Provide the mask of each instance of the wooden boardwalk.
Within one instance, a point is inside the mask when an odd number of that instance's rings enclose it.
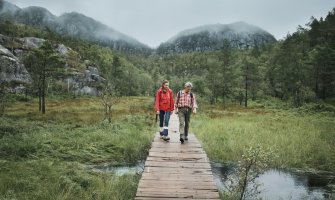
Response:
[[[149,199],[210,199],[220,199],[217,187],[214,181],[208,158],[201,145],[193,134],[189,134],[189,140],[182,145],[179,140],[178,130],[179,124],[177,115],[173,114],[170,120],[169,135],[171,139],[170,142],[166,142],[160,139],[159,138],[159,133],[156,134],[146,161],[144,171],[137,190],[136,200]]]

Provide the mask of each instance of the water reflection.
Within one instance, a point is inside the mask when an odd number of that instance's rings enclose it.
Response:
[[[334,184],[335,186],[335,173],[318,173],[306,172],[294,170],[281,170],[271,169],[266,172],[258,177],[258,182],[262,184],[262,192],[259,196],[263,199],[269,199],[273,200],[282,199],[290,199],[294,200],[299,199],[335,199],[334,195],[335,191]],[[212,163],[212,167],[215,180],[220,190],[223,191],[225,190],[225,183],[228,177],[233,175],[234,171],[234,163],[226,164]]]
[[[97,172],[109,173],[113,173],[117,175],[121,176],[125,174],[140,174],[143,172],[144,168],[144,162],[139,162],[135,165],[116,166],[112,165],[88,165],[84,167],[88,170],[91,170]]]

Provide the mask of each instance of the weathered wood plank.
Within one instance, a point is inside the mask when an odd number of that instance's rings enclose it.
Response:
[[[211,168],[210,164],[205,162],[201,163],[188,162],[184,162],[180,161],[181,162],[165,161],[166,162],[159,161],[149,160],[145,162],[145,166],[149,167],[153,167],[170,168],[184,168],[201,169],[211,169]]]

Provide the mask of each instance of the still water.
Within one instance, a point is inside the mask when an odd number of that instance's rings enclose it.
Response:
[[[97,172],[109,173],[113,173],[117,175],[121,176],[125,174],[140,174],[143,172],[144,168],[144,162],[142,161],[140,162],[139,162],[135,165],[116,166],[110,165],[86,165],[85,168],[89,170],[91,170]]]
[[[259,196],[263,199],[274,200],[282,200],[286,199],[295,200],[306,199],[310,200],[335,199],[335,173],[331,173],[327,172],[319,173],[305,172],[297,170],[284,170],[270,169],[263,174],[258,177],[257,181],[262,184],[260,188],[261,192]],[[232,165],[224,164],[212,163],[212,167],[214,178],[219,188],[219,190],[224,191],[225,189],[225,183],[228,177],[234,174],[234,169]]]
[[[264,200],[321,200],[328,199],[335,200],[335,173],[326,172],[315,173],[296,170],[284,170],[270,169],[258,177],[257,181],[262,184],[260,197]],[[116,175],[133,174],[141,174],[144,169],[144,161],[136,163],[136,165],[126,166],[96,165],[92,165],[86,166],[86,169],[98,172],[107,173],[115,173]],[[234,174],[234,168],[232,164],[222,164],[213,162],[211,165],[215,181],[220,191],[224,191],[227,178]]]

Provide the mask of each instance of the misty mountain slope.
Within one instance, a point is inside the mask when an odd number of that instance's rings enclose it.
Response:
[[[221,24],[207,25],[183,31],[178,34],[170,39],[166,42],[161,44],[157,49],[157,53],[161,54],[174,53],[180,53],[196,51],[214,51],[219,49],[222,47],[225,40],[229,41],[232,47],[241,49],[253,47],[275,42],[277,40],[271,34],[260,28],[256,26],[248,24],[244,22],[238,22],[224,25]]]
[[[149,47],[139,42],[135,39],[128,36],[95,20],[91,18],[76,12],[72,12],[70,13],[66,13],[57,18],[57,23],[58,25],[55,31],[61,34],[65,34],[76,37],[80,37],[80,38],[101,43],[106,44],[114,49],[123,51],[128,49],[131,50],[144,51],[149,50]]]
[[[4,0],[0,9],[0,20],[11,20],[28,25],[47,27],[56,32],[67,36],[78,37],[82,39],[98,43],[104,46],[108,46],[115,50],[121,51],[127,53],[146,53],[151,52],[151,49],[146,45],[139,42],[135,39],[109,27],[85,15],[73,12],[71,13],[66,13],[58,17],[54,15],[44,8],[35,6],[21,9],[15,5],[5,1]]]

